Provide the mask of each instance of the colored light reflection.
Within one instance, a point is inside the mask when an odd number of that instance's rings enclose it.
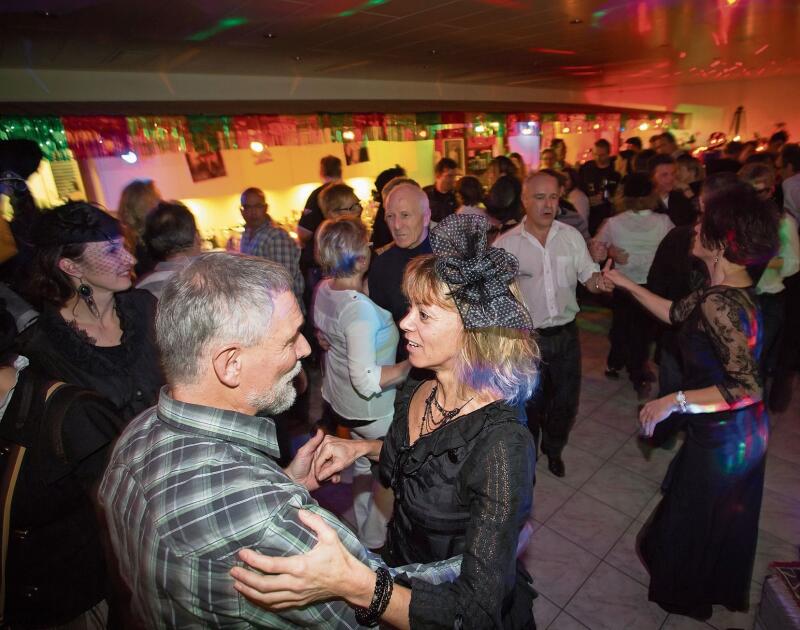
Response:
[[[373,7],[385,4],[390,0],[369,0],[362,4],[350,9],[342,11],[336,15],[339,17],[349,17]]]
[[[187,41],[204,41],[222,32],[248,23],[249,19],[242,17],[230,17],[228,18],[224,18],[218,21],[217,24],[210,28],[193,34],[186,38]]]
[[[559,55],[573,55],[578,54],[573,50],[569,50],[546,48],[530,48],[529,51],[537,53]]]

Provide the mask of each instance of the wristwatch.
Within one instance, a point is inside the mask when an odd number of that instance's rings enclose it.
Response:
[[[688,406],[686,396],[683,391],[678,391],[675,396],[676,401],[680,408],[681,413],[688,413]]]

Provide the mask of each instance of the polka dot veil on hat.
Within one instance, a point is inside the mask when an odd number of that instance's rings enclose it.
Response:
[[[431,231],[430,241],[436,260],[435,267],[438,277],[449,286],[451,296],[458,307],[465,329],[500,327],[522,330],[533,330],[533,323],[527,308],[511,294],[510,285],[518,271],[519,263],[516,257],[502,249],[490,247],[487,240],[488,221],[485,216],[470,214],[454,214],[447,217]]]

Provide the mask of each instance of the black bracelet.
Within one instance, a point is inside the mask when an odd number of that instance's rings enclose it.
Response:
[[[371,602],[368,608],[354,607],[356,620],[361,626],[373,627],[377,626],[379,621],[389,604],[393,588],[393,582],[390,574],[388,570],[382,567],[377,569],[376,585]]]

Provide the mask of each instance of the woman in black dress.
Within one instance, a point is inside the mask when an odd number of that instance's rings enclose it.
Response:
[[[72,202],[41,215],[33,232],[37,247],[29,293],[32,303],[42,310],[39,319],[22,334],[20,353],[27,357],[33,367],[49,378],[93,390],[112,402],[125,422],[156,402],[158,391],[164,383],[153,329],[156,300],[147,290],[131,289],[133,267],[136,260],[125,248],[121,224],[99,207],[83,202]]]
[[[414,579],[407,589],[396,585],[383,621],[399,627],[426,628],[533,628],[531,580],[517,559],[518,539],[532,507],[535,448],[529,432],[518,417],[519,403],[528,397],[535,383],[538,350],[530,332],[532,325],[529,314],[510,288],[517,269],[517,259],[503,251],[486,247],[486,217],[475,215],[450,215],[430,233],[434,253],[410,261],[403,284],[411,309],[400,325],[406,336],[410,364],[434,371],[435,378],[410,388],[396,404],[395,418],[384,441],[341,440],[328,436],[316,455],[316,475],[323,480],[363,456],[379,459],[381,480],[395,491],[395,509],[388,530],[385,558],[390,566],[438,561],[462,554],[460,578],[436,586]],[[338,597],[363,607],[377,591],[375,574],[363,564],[352,570],[353,562],[339,544],[342,570],[332,571],[329,565],[315,569],[305,557],[311,582],[331,573],[341,577],[335,585],[316,585],[315,599]],[[264,587],[253,573],[247,584]]]
[[[704,213],[697,227],[692,253],[707,264],[711,278],[710,285],[674,302],[658,297],[614,270],[605,270],[606,277],[624,289],[662,321],[680,326],[679,343],[684,368],[682,390],[646,403],[639,416],[643,435],[651,436],[656,425],[674,412],[686,414],[686,441],[672,462],[663,485],[664,498],[639,535],[639,552],[651,576],[649,596],[665,610],[702,619],[712,616],[712,604],[721,604],[732,610],[746,610],[756,547],[769,425],[762,401],[762,383],[757,369],[762,337],[760,318],[753,287],[778,247],[777,218],[748,184],[736,182],[704,199]]]

